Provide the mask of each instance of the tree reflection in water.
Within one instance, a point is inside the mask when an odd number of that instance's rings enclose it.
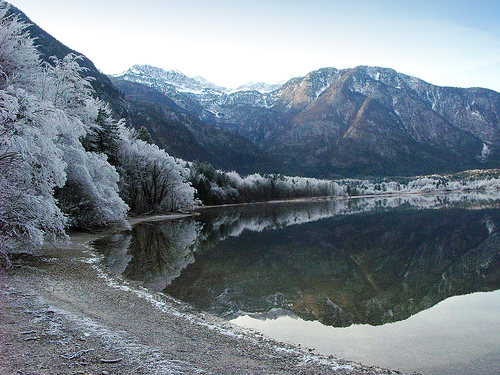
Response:
[[[104,255],[104,263],[114,272],[120,274],[131,280],[143,282],[145,286],[154,290],[161,290],[173,280],[179,276],[182,270],[186,268],[188,264],[194,262],[194,252],[197,247],[198,239],[201,229],[201,224],[195,221],[176,220],[159,223],[142,223],[133,227],[132,231],[122,233],[94,242],[94,247],[100,250]]]

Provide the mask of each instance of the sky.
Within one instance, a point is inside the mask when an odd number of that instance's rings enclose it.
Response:
[[[364,65],[392,68],[399,72],[418,77],[432,84],[461,87],[484,87],[500,91],[500,0],[494,0],[263,0],[242,1],[236,0],[140,0],[90,0],[82,1],[60,0],[11,0],[12,4],[25,12],[30,19],[67,46],[90,58],[101,71],[107,74],[119,74],[135,64],[148,64],[168,70],[176,69],[191,77],[200,76],[218,85],[233,88],[249,82],[278,83],[323,67],[348,68]]]

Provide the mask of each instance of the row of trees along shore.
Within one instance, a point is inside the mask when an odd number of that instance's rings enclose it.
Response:
[[[174,158],[151,142],[151,137],[144,128],[138,131],[128,128],[124,122],[115,120],[108,105],[95,97],[89,78],[85,78],[85,69],[79,66],[79,57],[71,54],[62,59],[52,58],[50,64],[42,61],[33,41],[26,31],[27,25],[9,12],[4,1],[0,6],[0,260],[8,264],[7,253],[32,252],[41,247],[44,241],[67,238],[65,232],[68,227],[88,229],[110,226],[128,228],[127,214],[142,215],[192,209],[196,206],[317,197],[423,192],[440,190],[499,189],[499,171],[475,171],[460,175],[376,180],[346,179],[336,181],[284,176],[279,174],[264,175],[254,174],[243,177],[237,173],[217,170],[207,163],[189,162]]]
[[[477,190],[500,190],[500,170],[475,170],[447,175],[435,175],[411,177],[358,179],[350,178],[335,180],[329,180],[313,178],[284,176],[280,174],[269,174],[261,175],[257,173],[243,177],[235,172],[226,172],[217,170],[207,163],[185,163],[186,169],[190,172],[189,181],[196,190],[196,194],[203,204],[212,205],[229,204],[318,197],[341,197],[412,193],[443,192]]]

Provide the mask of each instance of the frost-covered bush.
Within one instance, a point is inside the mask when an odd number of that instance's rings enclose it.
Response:
[[[111,225],[116,225],[127,228],[128,224],[125,220],[128,208],[118,194],[118,186],[119,176],[114,167],[110,165],[105,155],[72,149],[68,156],[71,167],[68,169],[66,185],[57,192],[57,197],[64,212],[68,214],[71,226],[81,228],[94,228]]]
[[[438,180],[432,179],[433,178],[423,177],[425,178],[420,178],[412,181],[408,184],[408,188],[410,191],[413,190],[417,190],[421,192],[427,192],[432,191],[437,189],[438,184]]]

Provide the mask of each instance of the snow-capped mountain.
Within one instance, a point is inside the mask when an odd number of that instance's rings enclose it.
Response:
[[[282,87],[286,82],[282,81],[284,82],[274,83],[276,84],[270,84],[262,82],[253,83],[253,82],[245,84],[241,86],[240,86],[234,90],[230,90],[233,92],[244,91],[255,91],[259,92],[263,94],[269,93],[278,89]]]
[[[166,85],[173,85],[178,92],[197,94],[201,94],[206,90],[214,90],[222,93],[230,91],[229,90],[211,83],[202,77],[191,78],[185,75],[181,72],[177,70],[166,71],[166,70],[148,65],[135,65],[121,74],[114,76],[116,77],[130,81],[146,84],[160,89]]]
[[[199,76],[191,78],[176,70],[169,71],[147,65],[136,65],[121,74],[113,76],[118,79],[147,85],[165,94],[182,108],[192,112],[194,107],[201,104],[202,110],[198,109],[194,111],[200,120],[207,121],[216,121],[215,118],[226,115],[224,108],[234,105],[269,106],[273,100],[271,93],[281,88],[283,84],[250,83],[235,89],[230,89],[216,85]]]
[[[222,94],[230,94],[245,91],[256,91],[265,94],[278,89],[283,86],[284,82],[273,84],[269,84],[262,82],[254,83],[250,83],[240,86],[235,89],[229,89],[212,83],[202,77],[198,76],[191,78],[187,76],[178,70],[174,69],[169,71],[148,65],[135,65],[121,74],[114,75],[114,77],[140,83],[146,84],[152,87],[156,87],[160,88],[165,85],[172,85],[180,92],[185,93],[189,93],[197,95],[203,95],[205,91],[216,92]]]
[[[134,68],[119,78],[143,83],[159,89],[182,108],[187,109],[186,103],[196,103],[204,110],[195,112],[201,121],[210,121],[225,129],[236,132],[253,143],[268,155],[272,155],[281,161],[277,169],[292,173],[328,176],[336,174],[400,174],[454,171],[469,168],[496,166],[500,163],[500,94],[491,90],[475,88],[467,89],[440,87],[386,68],[362,66],[350,69],[323,68],[276,86],[262,84],[246,85],[234,91],[219,87],[203,80],[189,78],[178,72],[166,72],[152,68],[142,69]]]

